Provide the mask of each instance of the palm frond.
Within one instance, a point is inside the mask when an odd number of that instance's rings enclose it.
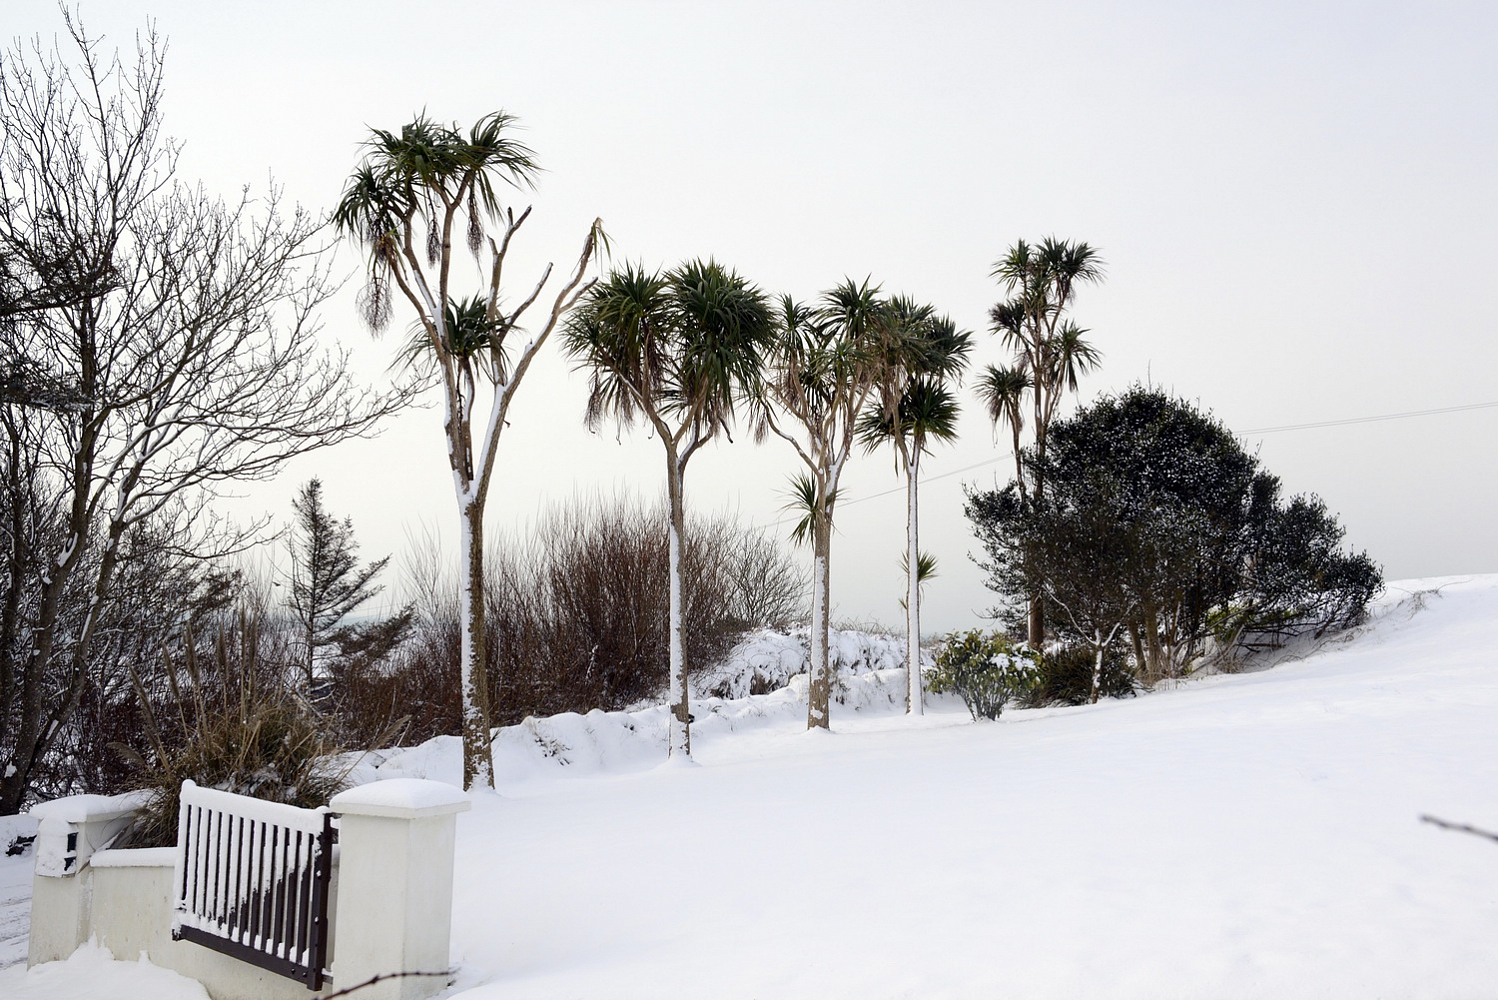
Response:
[[[826,507],[836,503],[838,491],[834,489],[825,499],[821,497],[815,480],[807,473],[801,472],[792,477],[790,488],[785,494],[787,501],[781,509],[802,515],[790,532],[790,539],[797,544],[810,544],[814,538],[814,528],[825,516]]]
[[[1032,380],[1027,372],[1017,367],[1008,368],[989,365],[980,378],[976,387],[977,394],[985,405],[991,421],[995,424],[1008,423],[1017,433],[1024,430],[1023,395],[1033,387]]]

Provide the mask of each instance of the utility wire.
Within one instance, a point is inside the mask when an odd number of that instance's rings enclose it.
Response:
[[[1489,402],[1363,417],[1250,429],[1243,433],[1247,434],[1271,433],[1367,423],[1475,410],[1498,407],[1498,401]]]
[[[1249,429],[1241,432],[1245,435],[1274,433],[1377,422],[1493,408],[1498,407],[1498,401],[1487,402],[1388,414]],[[919,481],[924,483],[946,478],[1013,458],[1013,451],[980,462],[936,475],[924,477]],[[904,485],[894,488],[839,502],[838,507],[845,507],[905,491]],[[794,515],[762,526],[766,528],[777,527],[799,519]]]

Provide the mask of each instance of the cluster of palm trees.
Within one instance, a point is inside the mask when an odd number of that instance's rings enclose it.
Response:
[[[845,281],[809,306],[786,296],[775,301],[736,272],[713,260],[692,260],[662,273],[627,264],[594,286],[566,322],[563,335],[566,349],[589,374],[588,420],[592,425],[609,416],[626,425],[639,420],[651,426],[665,451],[670,523],[670,754],[690,754],[688,691],[683,657],[680,548],[685,519],[684,478],[687,463],[700,447],[727,429],[741,410],[760,439],[773,433],[789,442],[806,467],[795,488],[804,515],[794,534],[810,543],[814,554],[809,727],[828,727],[831,673],[827,647],[830,541],[839,480],[854,445],[893,442],[911,479],[911,546],[918,546],[914,501],[919,455],[931,440],[954,436],[957,406],[947,381],[960,375],[972,338],[934,310],[902,298],[884,299],[875,285]],[[919,601],[913,590],[907,601],[918,640]],[[921,709],[918,675],[910,696],[913,710]]]
[[[811,546],[813,568],[809,728],[828,727],[832,679],[828,648],[831,537],[841,475],[854,450],[891,446],[907,481],[909,711],[922,711],[919,660],[921,566],[918,523],[919,462],[934,442],[955,438],[959,407],[954,387],[962,378],[974,338],[932,307],[902,296],[886,296],[872,282],[845,280],[809,303],[770,295],[715,259],[694,259],[663,271],[629,263],[595,279],[583,275],[607,239],[595,220],[570,279],[513,359],[508,340],[551,272],[510,310],[501,305],[502,266],[512,238],[529,213],[500,208],[496,182],[528,186],[536,171],[532,152],[509,137],[514,120],[501,112],[482,118],[467,134],[421,116],[397,134],[375,130],[334,217],[341,230],[368,249],[368,280],[361,304],[371,328],[388,324],[397,291],[418,315],[408,356],[433,370],[444,389],[447,445],[462,524],[468,583],[463,649],[465,786],[493,784],[483,678],[482,517],[506,410],[533,356],[556,328],[577,365],[588,372],[587,423],[646,424],[664,448],[670,531],[669,754],[690,760],[690,718],[683,637],[682,574],[686,468],[695,454],[743,418],[759,441],[773,435],[788,442],[805,467],[794,481],[794,504],[803,515],[793,535]],[[994,309],[994,327],[1016,353],[1011,367],[987,371],[979,388],[995,420],[1010,423],[1018,441],[1028,396],[1039,442],[1062,395],[1097,358],[1065,315],[1077,283],[1097,279],[1097,255],[1085,245],[1053,241],[1017,245],[995,271],[1015,299]],[[480,293],[460,300],[449,291],[453,228],[466,221],[467,247],[480,260],[487,239],[490,267]],[[473,426],[480,386],[489,388],[488,416]]]

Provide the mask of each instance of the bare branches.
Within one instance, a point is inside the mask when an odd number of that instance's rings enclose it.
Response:
[[[26,631],[13,736],[18,769],[0,781],[0,812],[14,811],[25,792],[28,772],[77,701],[101,609],[111,598],[131,533],[158,518],[187,516],[190,524],[222,483],[269,477],[294,456],[374,432],[380,419],[411,402],[409,387],[379,393],[354,384],[344,355],[324,353],[317,344],[317,310],[338,287],[329,274],[322,223],[302,210],[284,208],[279,189],[226,201],[175,179],[177,146],[160,135],[163,44],[151,33],[140,44],[133,65],[103,56],[77,20],[64,13],[76,53],[14,49],[0,58],[0,340],[19,388],[0,400],[20,447],[36,459],[7,498],[16,512],[35,504],[46,508],[47,530],[33,533],[36,567],[12,580],[27,593],[27,613],[8,622],[7,645]],[[42,705],[50,703],[50,724],[43,726]]]

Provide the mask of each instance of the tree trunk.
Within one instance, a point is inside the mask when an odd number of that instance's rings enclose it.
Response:
[[[814,567],[808,702],[808,728],[830,729],[830,696],[832,681],[828,652],[829,606],[830,587],[829,583],[830,523],[825,523],[828,519],[816,516],[813,525]]]
[[[923,696],[920,660],[920,589],[919,566],[918,493],[919,459],[921,454],[920,443],[916,442],[907,462],[907,556],[908,567],[907,582],[907,714],[923,715]]]
[[[460,662],[462,699],[463,780],[465,789],[494,787],[487,676],[483,566],[483,502],[471,499],[461,510],[462,547],[467,569],[466,591],[463,606]]]
[[[1027,641],[1029,646],[1038,652],[1042,649],[1044,638],[1044,631],[1045,627],[1042,600],[1038,597],[1032,597],[1029,602],[1027,625]]]
[[[1099,697],[1101,676],[1104,652],[1104,645],[1100,629],[1095,629],[1094,639],[1095,655],[1095,660],[1092,678],[1090,703],[1096,704]]]
[[[1046,456],[1046,427],[1040,419],[1040,414],[1037,409],[1036,440],[1036,462],[1033,486],[1030,499],[1038,511],[1044,501],[1044,464]],[[1042,647],[1045,637],[1045,621],[1043,601],[1038,591],[1030,596],[1028,612],[1027,640],[1030,647],[1038,652]]]
[[[683,471],[675,455],[668,448],[669,548],[669,684],[668,757],[690,758],[690,718],[684,647],[683,594],[683,544],[685,536],[683,482]]]

